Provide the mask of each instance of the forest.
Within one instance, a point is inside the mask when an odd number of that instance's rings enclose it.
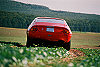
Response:
[[[27,24],[28,26],[36,16],[32,15],[20,14],[22,13],[14,12],[10,12],[0,11],[0,25],[1,27],[5,27],[18,28],[27,28]]]
[[[0,26],[2,27],[6,27],[21,28],[27,28],[28,26],[32,21],[35,17],[39,17],[43,16],[50,17],[55,17],[65,19],[68,24],[70,27],[72,31],[88,32],[100,32],[100,15],[90,14],[77,13],[65,11],[60,11],[52,10],[47,7],[39,5],[31,4],[27,4],[23,3],[10,0],[0,0]]]

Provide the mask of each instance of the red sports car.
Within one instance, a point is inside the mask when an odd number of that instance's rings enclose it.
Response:
[[[38,17],[36,18],[35,18],[29,26],[27,30],[27,41],[26,45],[27,47],[32,46],[33,46],[33,43],[38,44],[39,42],[40,45],[44,43],[48,44],[46,45],[56,42],[56,45],[59,45],[68,50],[70,50],[70,46],[72,33],[70,29],[65,20],[57,18],[45,17]]]

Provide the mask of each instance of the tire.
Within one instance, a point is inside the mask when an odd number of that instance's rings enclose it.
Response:
[[[70,49],[71,41],[67,42],[69,43],[64,43],[63,45],[63,49],[64,48],[69,51]]]
[[[27,37],[26,47],[29,47],[33,45],[32,39],[31,39],[27,36]]]

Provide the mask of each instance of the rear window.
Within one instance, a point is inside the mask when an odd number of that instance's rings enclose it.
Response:
[[[39,18],[41,19],[36,19],[35,23],[36,22],[44,22],[55,23],[59,23],[64,24],[64,20],[56,19],[43,19]]]

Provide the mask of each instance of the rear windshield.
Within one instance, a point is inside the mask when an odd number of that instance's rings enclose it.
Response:
[[[64,20],[56,19],[36,19],[35,23],[36,22],[44,22],[55,23],[59,23],[64,24]]]

